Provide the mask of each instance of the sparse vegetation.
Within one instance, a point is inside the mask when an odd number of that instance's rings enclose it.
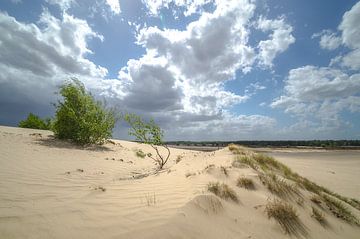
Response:
[[[229,143],[228,148],[233,154],[242,155],[240,154],[245,154],[244,150],[238,145],[234,144],[230,144]]]
[[[136,156],[141,158],[145,158],[146,156],[146,154],[140,149],[139,149],[135,151]]]
[[[301,197],[301,194],[296,185],[288,183],[284,179],[280,179],[279,177],[274,174],[269,174],[271,175],[260,173],[259,176],[260,181],[265,185],[266,185],[270,192],[271,192],[285,199],[289,198],[293,198],[294,196]]]
[[[326,224],[326,220],[324,214],[314,207],[312,207],[312,217],[314,217],[319,223],[323,225]]]
[[[280,225],[286,234],[294,235],[299,236],[297,235],[302,235],[306,236],[307,234],[306,230],[304,226],[301,222],[298,216],[294,207],[287,203],[283,202],[279,200],[273,200],[266,205],[265,211],[267,214],[268,218],[274,218]]]
[[[66,83],[60,87],[60,93],[63,97],[63,101],[59,101],[57,105],[55,105],[56,109],[56,113],[53,128],[56,137],[63,139],[69,139],[81,145],[94,144],[103,144],[112,134],[112,130],[114,127],[116,119],[114,111],[106,109],[104,105],[100,101],[96,101],[90,93],[86,92],[84,85],[78,80],[74,79]]]
[[[38,116],[32,113],[29,113],[26,119],[19,122],[18,126],[22,128],[40,129],[43,130],[51,130],[51,119],[49,118],[42,119]]]
[[[358,220],[352,213],[341,201],[330,196],[324,193],[323,192],[322,197],[326,205],[329,209],[337,218],[341,218],[341,219],[350,223],[360,225],[359,221]]]
[[[237,186],[240,187],[250,190],[254,190],[255,188],[255,186],[253,180],[245,177],[239,177],[237,180]]]
[[[140,116],[133,114],[125,114],[124,119],[130,126],[129,135],[135,136],[137,140],[143,143],[148,144],[155,150],[157,156],[153,157],[154,156],[150,153],[146,155],[153,159],[158,165],[161,170],[167,162],[170,156],[170,150],[167,145],[163,141],[163,132],[157,124],[152,120],[145,122]],[[162,155],[159,150],[159,146],[165,148],[167,152],[166,156]]]
[[[236,192],[227,185],[223,183],[221,184],[218,182],[214,183],[212,182],[210,183],[209,183],[207,188],[208,190],[221,198],[226,199],[224,200],[229,200],[229,199],[237,203],[239,202]]]
[[[175,162],[176,162],[176,164],[180,162],[183,158],[183,156],[179,155],[178,155]]]
[[[238,163],[247,165],[256,170],[258,169],[258,165],[257,167],[256,163],[250,156],[246,155],[244,155],[236,157],[235,161]]]
[[[312,195],[310,199],[312,202],[318,205],[321,205],[322,201],[320,196],[316,195]]]
[[[223,166],[220,167],[220,168],[222,172],[225,176],[228,176],[228,170]]]

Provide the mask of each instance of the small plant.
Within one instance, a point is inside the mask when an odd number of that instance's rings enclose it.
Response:
[[[314,207],[312,207],[312,217],[314,217],[319,223],[323,225],[326,224],[326,220],[323,213],[322,213],[317,209]]]
[[[268,218],[274,218],[280,225],[286,234],[295,235],[297,236],[301,234],[302,235],[306,236],[307,234],[306,230],[304,226],[301,222],[298,216],[294,207],[287,203],[283,202],[279,200],[273,200],[266,205],[265,211],[267,214]]]
[[[247,165],[256,170],[258,169],[258,167],[255,161],[249,156],[243,155],[244,156],[239,156],[234,160],[237,161],[239,163]]]
[[[263,154],[257,153],[255,154],[254,154],[252,158],[264,169],[272,169],[270,168],[280,169],[282,165],[276,160],[272,157]]]
[[[178,155],[175,162],[176,162],[176,164],[180,162],[183,158],[183,156],[179,155]]]
[[[18,126],[22,128],[40,129],[43,130],[50,130],[51,128],[51,119],[49,118],[42,119],[38,116],[32,113],[29,113],[26,119],[19,122]]]
[[[333,214],[334,215],[338,218],[342,218],[341,219],[350,223],[360,225],[359,221],[345,205],[338,200],[334,198],[323,193],[322,196],[323,199],[326,205]]]
[[[244,149],[243,149],[239,146],[235,144],[232,143],[228,145],[228,149],[234,154],[241,155],[241,154],[245,154]]]
[[[146,154],[140,149],[135,151],[137,157],[144,158],[145,158],[147,154]]]
[[[318,205],[321,205],[322,201],[320,196],[316,195],[312,195],[310,199],[312,202]]]
[[[97,144],[103,144],[112,134],[112,130],[115,125],[116,119],[114,111],[106,109],[100,101],[96,101],[90,93],[86,92],[84,85],[78,79],[74,79],[66,83],[60,87],[60,93],[63,97],[63,101],[59,101],[55,106],[56,110],[55,118],[53,128],[55,136],[61,139],[69,139],[80,145]]]
[[[154,158],[150,152],[147,156],[153,159],[158,165],[161,170],[167,162],[170,156],[170,150],[167,145],[163,141],[163,132],[158,125],[156,125],[154,121],[150,120],[149,122],[145,122],[141,117],[134,114],[125,114],[124,119],[130,126],[129,135],[135,136],[137,140],[143,143],[148,144],[154,149],[156,153],[156,155]],[[159,150],[159,146],[165,148],[167,152],[166,156],[162,155]]]
[[[227,200],[231,199],[233,201],[237,203],[239,202],[236,192],[227,185],[223,183],[221,184],[218,182],[215,183],[211,182],[210,184],[209,182],[207,189],[211,192],[223,199]]]
[[[223,166],[220,167],[220,168],[222,172],[225,176],[228,176],[228,170]]]
[[[250,190],[254,190],[255,188],[255,184],[254,186],[253,180],[245,177],[239,177],[237,180],[237,186],[240,187]]]
[[[264,174],[259,174],[259,178],[261,182],[265,185],[266,185],[270,192],[271,192],[283,198],[292,198],[295,196],[301,197],[301,193],[295,185],[290,184],[283,179],[279,179],[275,174],[268,175]]]

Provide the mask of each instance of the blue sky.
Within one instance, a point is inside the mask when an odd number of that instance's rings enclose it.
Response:
[[[360,139],[360,71],[360,2],[352,1],[224,0],[95,0],[91,1],[69,0],[33,0],[5,0],[0,3],[0,124],[14,126],[30,112],[44,117],[53,115],[54,110],[51,104],[59,99],[55,93],[58,86],[71,77],[78,77],[95,97],[124,112],[134,112],[146,118],[153,118],[164,128],[167,140],[250,140],[307,139]],[[126,126],[121,121],[114,131],[114,137],[128,139]]]

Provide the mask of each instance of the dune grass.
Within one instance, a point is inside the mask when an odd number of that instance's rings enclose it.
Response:
[[[237,180],[237,186],[240,187],[250,190],[254,190],[255,188],[255,186],[253,180],[245,177],[239,177]]]
[[[334,215],[338,218],[339,218],[349,223],[353,224],[360,225],[360,223],[359,221],[352,213],[340,200],[336,199],[335,198],[324,193],[321,196],[324,201],[326,205],[333,214]]]
[[[269,191],[284,199],[297,198],[302,197],[301,193],[295,184],[291,184],[284,180],[285,179],[280,179],[279,177],[274,174],[266,174],[261,173],[259,176],[260,181],[267,187]]]
[[[236,192],[227,185],[223,183],[221,184],[218,182],[210,182],[207,187],[208,191],[213,193],[217,196],[226,200],[231,200],[237,203],[239,202],[238,196],[237,196]]]
[[[320,224],[324,225],[326,224],[326,220],[324,215],[321,211],[314,207],[312,207],[312,214],[311,216],[317,220]]]
[[[286,234],[298,236],[301,235],[305,236],[308,234],[305,227],[301,222],[296,212],[295,208],[291,205],[282,201],[278,200],[274,200],[269,202],[266,206],[265,211],[267,214],[268,218],[272,218],[276,220],[279,224]]]

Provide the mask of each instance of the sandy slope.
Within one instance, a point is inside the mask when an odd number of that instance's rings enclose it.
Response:
[[[83,149],[53,139],[50,132],[46,131],[0,127],[0,238],[289,238],[274,220],[269,220],[264,211],[267,201],[274,196],[259,182],[256,171],[249,168],[231,168],[231,163],[234,157],[227,148],[211,153],[172,149],[172,157],[165,171],[139,179],[133,179],[140,175],[154,173],[155,166],[149,158],[142,159],[135,156],[135,149],[141,149],[145,152],[152,152],[150,146],[123,141],[114,140],[115,144],[108,143],[103,147]],[[330,227],[323,227],[310,216],[311,202],[307,198],[302,206],[294,204],[302,221],[307,229],[309,238],[358,238],[360,227],[349,225],[330,214],[326,214]],[[240,200],[239,204],[223,200],[207,192],[206,185],[211,181],[225,182],[236,191]],[[236,187],[236,178],[243,174],[253,179],[257,190],[251,191]],[[227,177],[219,167],[224,165],[228,170]],[[183,159],[178,163],[174,162],[179,154]],[[360,216],[357,210],[352,209],[356,215]]]

